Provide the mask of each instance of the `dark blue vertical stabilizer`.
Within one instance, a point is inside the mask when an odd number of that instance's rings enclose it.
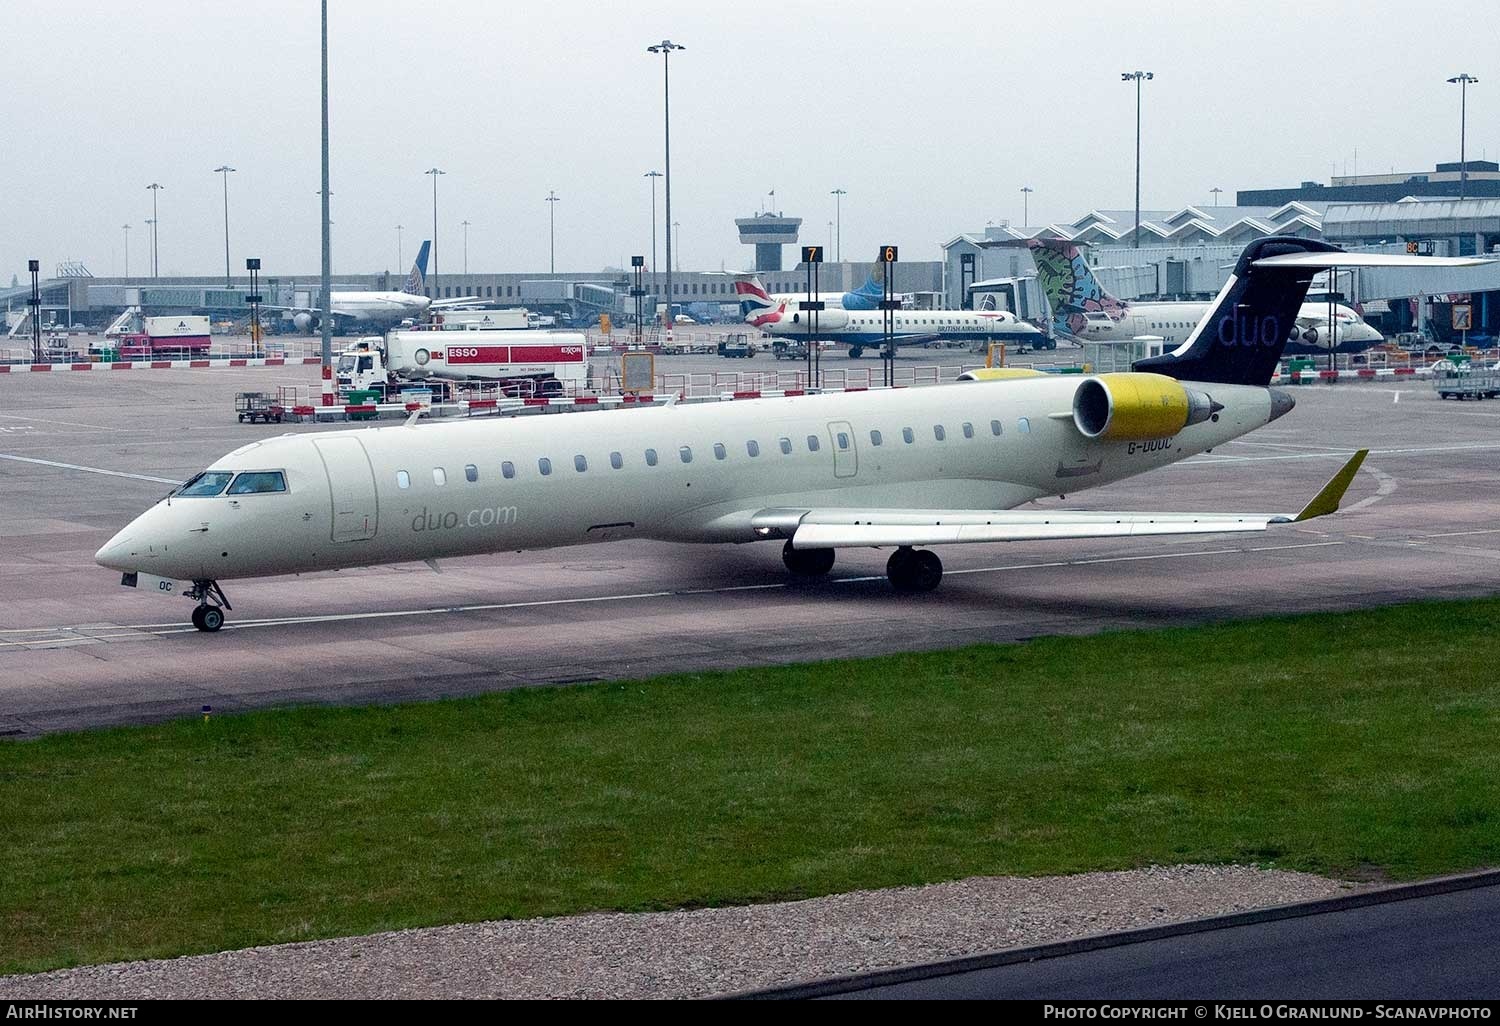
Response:
[[[1338,248],[1322,242],[1291,237],[1270,237],[1253,242],[1242,252],[1232,276],[1216,302],[1178,352],[1136,362],[1133,370],[1163,374],[1179,380],[1267,386],[1292,332],[1312,278],[1320,269],[1305,267],[1254,267],[1254,261],[1289,254],[1339,252]]]

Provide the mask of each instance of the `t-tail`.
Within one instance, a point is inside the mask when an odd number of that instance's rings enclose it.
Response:
[[[430,240],[423,240],[403,290],[406,294],[425,295],[425,273],[431,244]]]
[[[1173,352],[1134,363],[1135,371],[1152,372],[1187,381],[1268,386],[1284,348],[1296,328],[1296,319],[1314,275],[1324,269],[1355,260],[1351,255],[1327,243],[1293,237],[1272,237],[1254,241],[1243,251],[1233,271],[1211,307],[1187,339]]]
[[[735,275],[734,286],[743,320],[758,328],[780,320],[784,312],[783,305],[773,301],[757,274],[750,273]]]
[[[1053,329],[1055,333],[1076,337],[1081,336],[1090,316],[1103,314],[1116,321],[1124,317],[1128,310],[1128,304],[1107,292],[1096,278],[1076,243],[1059,239],[1033,239],[1026,242],[1037,269],[1039,282],[1048,300],[1053,316]]]

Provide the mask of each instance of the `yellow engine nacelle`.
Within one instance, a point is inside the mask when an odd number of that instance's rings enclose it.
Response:
[[[990,381],[1011,380],[1027,378],[1046,377],[1046,373],[1030,368],[1017,368],[1002,367],[998,368],[977,368],[962,373],[958,376],[957,381]]]
[[[1174,379],[1158,374],[1130,372],[1102,374],[1083,380],[1074,395],[1073,418],[1079,431],[1087,437],[1113,441],[1146,441],[1172,436],[1185,426],[1209,419],[1215,410],[1209,395],[1186,387]]]

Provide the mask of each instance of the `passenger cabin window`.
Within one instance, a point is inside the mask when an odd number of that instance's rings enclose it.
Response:
[[[991,426],[992,434],[997,437],[1002,435],[1003,429],[1001,421],[997,419],[991,421]]]
[[[656,450],[651,448],[645,449],[645,461],[648,466],[656,466],[658,462],[658,456]]]
[[[179,497],[204,497],[215,496],[221,493],[229,483],[233,476],[232,472],[204,472],[195,476],[185,483],[175,494]]]
[[[476,483],[478,480],[478,469],[476,465],[465,465],[465,478],[470,483]]]
[[[779,439],[779,447],[783,454],[790,455],[792,452],[792,444],[789,438],[784,437]]]
[[[883,440],[881,432],[878,430],[871,430],[870,435],[871,445],[877,447],[881,445]]]
[[[446,477],[445,470],[440,467],[433,467],[432,474],[434,484],[438,486],[444,486],[446,482]]]
[[[613,469],[619,470],[623,468],[623,458],[621,452],[615,451],[610,453],[610,463]]]
[[[501,465],[502,475],[504,479],[513,479],[515,476],[515,468],[513,462],[509,461],[503,461]]]
[[[581,454],[576,454],[574,460],[575,470],[580,473],[586,472],[587,468],[587,462],[585,457]]]
[[[283,492],[287,491],[283,473],[279,471],[272,472],[248,472],[239,474],[230,487],[227,494],[236,495]]]
[[[727,456],[727,451],[725,447],[722,443],[714,443],[713,449],[716,460],[724,460]]]
[[[1021,417],[1018,421],[1018,430],[1022,433],[1030,433],[1030,426],[1029,419],[1025,417]]]
[[[396,480],[399,489],[408,489],[410,486],[410,478],[408,472],[404,470],[399,470],[396,474]]]
[[[841,450],[848,450],[850,446],[849,434],[843,432],[839,432],[836,437],[838,448]]]
[[[757,440],[749,440],[746,444],[747,452],[750,457],[758,457],[760,450]]]
[[[692,452],[690,446],[681,446],[679,449],[680,458],[682,463],[687,464],[692,462]]]
[[[552,464],[549,458],[543,457],[538,460],[539,473],[544,476],[550,475],[552,471]]]
[[[971,422],[964,422],[962,428],[963,436],[967,439],[973,439],[975,436],[974,428]]]
[[[809,435],[807,438],[807,443],[809,451],[814,452],[818,451],[820,446],[818,435]]]
[[[946,436],[945,429],[942,425],[934,425],[933,431],[935,439],[938,441],[944,441]]]
[[[908,444],[914,443],[914,433],[912,428],[907,427],[902,429],[902,434],[904,441]]]

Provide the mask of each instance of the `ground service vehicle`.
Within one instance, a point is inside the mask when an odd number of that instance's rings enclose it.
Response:
[[[589,374],[586,338],[580,333],[513,331],[487,333],[415,331],[395,331],[384,336],[364,337],[340,354],[335,368],[338,391],[369,389],[384,393],[393,388],[414,383],[441,385],[465,382],[494,383],[509,394],[532,395],[557,394],[586,387]]]
[[[755,350],[746,334],[739,333],[726,336],[717,344],[717,352],[719,356],[729,358],[752,358],[755,354]]]
[[[106,330],[106,341],[115,348],[120,359],[143,359],[181,356],[206,355],[211,345],[210,319],[206,316],[142,316],[137,308],[130,308]]]

